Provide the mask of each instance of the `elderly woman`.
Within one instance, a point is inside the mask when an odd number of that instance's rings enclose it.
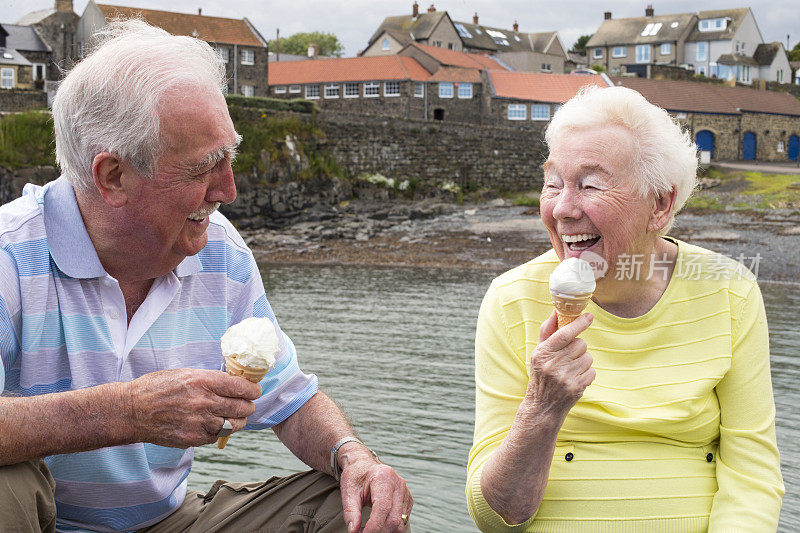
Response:
[[[554,249],[494,279],[482,304],[476,334],[476,427],[468,468],[467,495],[470,514],[482,531],[592,532],[609,531],[644,532],[775,532],[784,491],[776,444],[765,310],[755,277],[742,266],[722,256],[665,235],[692,191],[696,174],[696,148],[667,113],[628,88],[612,87],[585,91],[566,103],[555,115],[545,134],[550,153],[545,165],[540,215]],[[593,259],[599,279],[585,314],[559,330],[548,287],[548,277],[562,259],[580,257]]]

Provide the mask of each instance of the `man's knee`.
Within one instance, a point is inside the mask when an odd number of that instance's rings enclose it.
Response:
[[[54,497],[55,483],[48,469],[43,460],[38,459],[0,467],[0,522],[3,526],[3,531],[14,532],[24,532],[37,531],[50,532],[55,531],[56,515],[56,509]]]

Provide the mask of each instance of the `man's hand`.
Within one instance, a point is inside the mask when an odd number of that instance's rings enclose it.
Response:
[[[127,417],[131,424],[135,441],[148,442],[165,446],[184,448],[215,442],[224,422],[227,417],[236,432],[245,426],[247,417],[253,414],[255,408],[253,403],[262,393],[260,386],[239,377],[234,377],[220,371],[183,368],[153,372],[125,384]]]
[[[403,532],[406,528],[402,518],[403,514],[410,515],[413,504],[413,499],[403,479],[389,466],[381,463],[370,454],[364,447],[357,443],[346,443],[339,451],[340,462],[343,466],[340,482],[342,496],[344,520],[348,528],[348,533],[363,531],[364,533]],[[367,524],[361,530],[361,509],[365,506],[371,506],[372,510]]]

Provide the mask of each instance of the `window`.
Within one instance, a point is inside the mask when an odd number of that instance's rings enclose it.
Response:
[[[526,105],[522,104],[508,104],[508,120],[524,120],[527,118],[526,111]]]
[[[622,46],[617,46],[612,49],[612,57],[618,58],[621,57],[626,57],[626,47]]]
[[[45,64],[39,63],[33,63],[33,79],[36,80],[41,79],[45,79],[46,68]]]
[[[228,63],[229,61],[229,50],[226,48],[216,48],[216,51],[218,56],[224,63]]]
[[[320,95],[320,90],[319,85],[306,85],[305,88],[305,99],[318,99]]]
[[[301,91],[301,86],[299,85],[290,85],[289,88],[289,93],[294,94],[300,93]]]
[[[399,81],[388,81],[384,83],[384,96],[400,96],[400,85]]]
[[[743,42],[741,44],[741,53],[742,55],[746,55],[746,50],[745,52],[746,44],[747,43]]]
[[[599,59],[603,57],[603,52],[602,48],[594,48],[593,51],[593,58],[595,59]]]
[[[432,45],[438,47],[442,47],[442,41],[438,41],[434,40],[433,42],[432,40]]]
[[[340,88],[339,84],[326,84],[324,87],[324,98],[339,98],[339,94]]]
[[[686,119],[687,117],[687,113],[683,112],[680,112],[676,113],[676,118],[679,119]]]
[[[636,45],[636,63],[650,63],[650,45]]]
[[[460,83],[458,86],[458,99],[471,99],[473,96],[473,89],[471,83]]]
[[[364,97],[378,97],[380,89],[380,82],[364,82]]]
[[[551,72],[552,70],[552,65],[547,63],[542,63],[541,66],[541,70],[545,72]]]
[[[273,90],[274,94],[284,94],[288,91],[287,90],[286,86],[275,86]]]
[[[14,88],[15,84],[15,73],[14,69],[10,68],[2,68],[0,71],[0,88],[6,89],[10,89]]]
[[[254,58],[255,54],[253,50],[242,49],[241,54],[241,65],[254,65]]]
[[[254,86],[250,85],[246,85],[244,83],[241,87],[241,93],[246,97],[253,97],[254,95]]]
[[[781,153],[784,152],[784,142],[782,141],[778,141],[777,148],[777,152]]]
[[[359,95],[359,84],[356,82],[349,82],[345,83],[344,90],[344,98],[357,98]]]
[[[740,43],[741,42],[737,41],[735,43],[735,51],[737,54],[740,53]]]
[[[706,61],[707,57],[707,42],[697,42],[696,59],[698,61]]]
[[[415,82],[414,89],[414,96],[417,97],[424,97],[425,93],[425,89],[424,84],[423,82]]]
[[[662,55],[667,55],[671,54],[671,44],[669,43],[662,43],[660,49],[661,56]]]
[[[751,79],[750,78],[750,65],[737,65],[737,79],[744,83],[750,83]]]
[[[709,31],[720,31],[725,29],[726,25],[727,19],[723,18],[718,18],[714,19],[710,19],[700,20],[698,23],[699,30],[704,32]]]
[[[386,38],[382,41],[382,45],[381,47],[383,51],[389,51],[391,47],[390,39]]]
[[[550,106],[546,104],[535,104],[531,106],[531,120],[550,120]]]
[[[640,35],[644,37],[649,36],[655,36],[664,24],[660,23],[648,23],[643,30]]]
[[[439,85],[439,98],[452,98],[454,94],[454,88],[453,83],[445,83],[441,82],[437,85]]]
[[[776,73],[776,79],[779,83],[783,83],[783,71],[782,69],[778,69]]]
[[[702,65],[698,67],[697,73],[704,76],[707,74],[706,67],[707,66]]]
[[[448,42],[448,49],[451,50],[455,50],[455,44],[450,42]]]

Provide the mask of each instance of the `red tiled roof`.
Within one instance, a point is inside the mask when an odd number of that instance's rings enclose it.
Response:
[[[580,75],[514,72],[491,70],[489,74],[496,96],[516,99],[556,103],[564,103],[573,97],[586,85],[608,86],[601,75]]]
[[[412,45],[417,47],[444,65],[468,68],[473,68],[495,70],[508,70],[506,67],[499,63],[489,56],[481,54],[476,54],[460,52],[443,48],[416,43],[412,43]]]
[[[270,64],[268,75],[268,85],[277,85],[334,82],[382,80],[405,80],[426,81],[431,75],[413,59],[405,56],[390,55],[348,58],[339,58],[291,62],[276,62]]]
[[[615,84],[624,86],[638,91],[650,102],[671,111],[731,114],[739,114],[739,110],[744,111],[800,116],[800,101],[787,93],[739,87],[732,87],[692,81],[658,80],[639,78],[612,78]]]
[[[481,82],[480,69],[469,68],[449,67],[446,66],[441,68],[426,81],[433,82],[454,82],[477,83]]]
[[[261,47],[265,46],[245,19],[235,19],[173,12],[120,6],[97,4],[106,19],[122,18],[126,19],[140,17],[150,24],[161,28],[174,35],[196,36],[205,41],[209,42]]]

